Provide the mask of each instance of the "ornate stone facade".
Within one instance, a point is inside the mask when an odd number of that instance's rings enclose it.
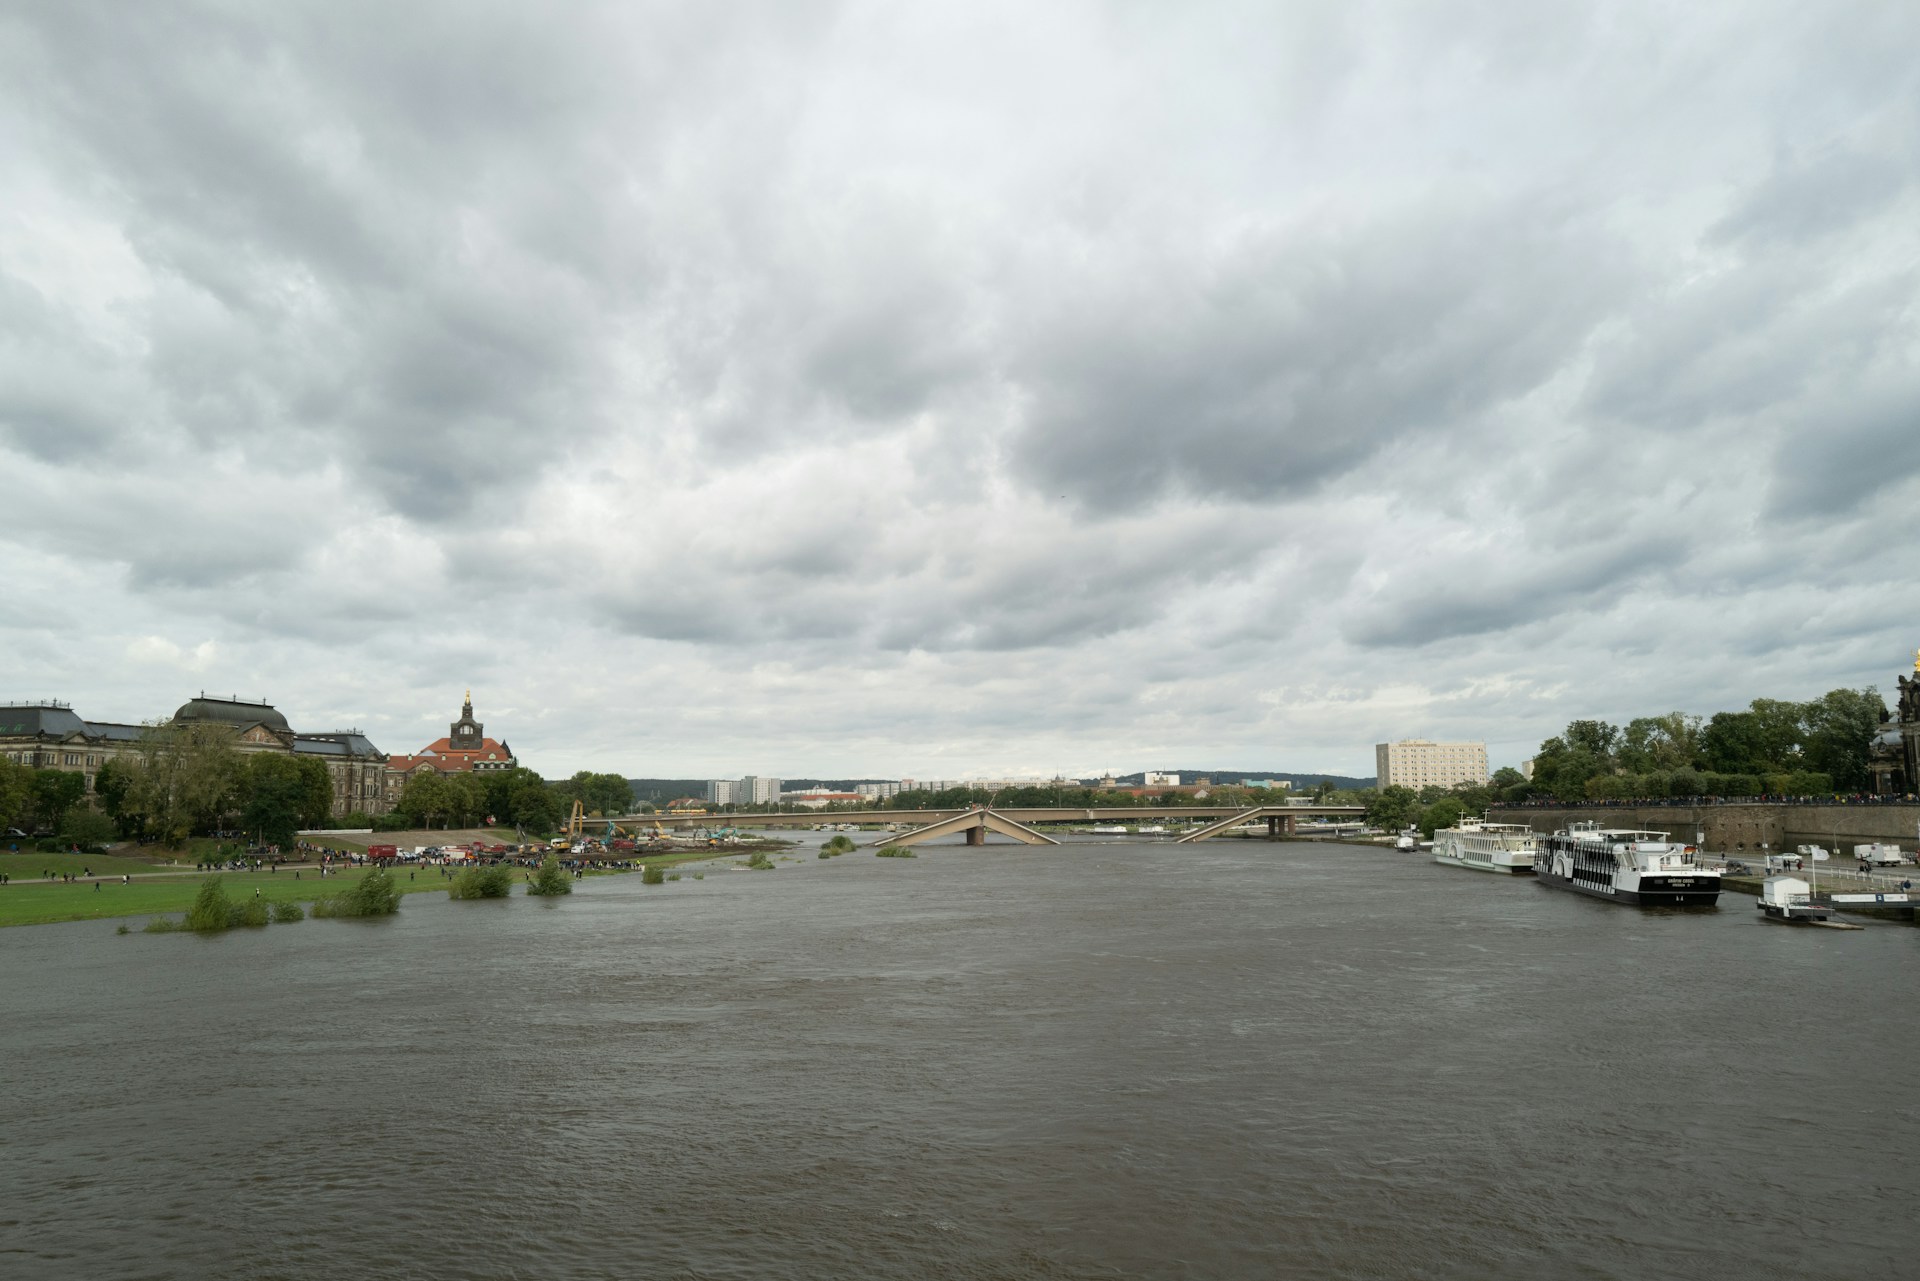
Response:
[[[333,814],[337,817],[356,812],[383,813],[389,808],[385,783],[387,756],[356,730],[303,734],[292,730],[285,717],[269,704],[202,696],[184,703],[166,723],[214,723],[232,729],[237,750],[246,753],[277,751],[322,759],[333,783]],[[91,794],[99,767],[115,757],[137,755],[146,725],[84,721],[65,703],[47,702],[0,707],[0,754],[31,767],[71,770],[84,774],[87,791]]]
[[[1902,675],[1898,680],[1899,692],[1897,707],[1891,719],[1882,724],[1871,751],[1870,768],[1875,793],[1883,795],[1906,795],[1920,792],[1920,651],[1916,651],[1914,675]]]
[[[509,745],[484,736],[484,726],[476,720],[469,689],[464,700],[460,718],[450,725],[448,735],[429,744],[413,755],[389,757],[386,775],[386,787],[388,806],[397,801],[408,779],[427,770],[446,774],[509,770],[517,763]]]

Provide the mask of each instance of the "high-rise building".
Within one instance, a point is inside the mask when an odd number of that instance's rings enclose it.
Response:
[[[782,780],[775,778],[765,778],[754,776],[745,776],[735,786],[733,804],[759,804],[777,802],[780,798]]]
[[[1430,786],[1451,787],[1462,784],[1485,785],[1489,777],[1485,742],[1462,742],[1444,743],[1425,740],[1404,740],[1376,745],[1376,787],[1381,790],[1396,785],[1419,789]]]
[[[706,798],[708,802],[721,805],[733,803],[738,785],[735,780],[709,780],[706,785]]]

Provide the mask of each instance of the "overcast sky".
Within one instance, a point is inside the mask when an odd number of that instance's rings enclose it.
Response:
[[[1414,736],[1487,739],[1495,764],[1514,763],[1572,718],[1718,709],[1894,680],[1920,644],[1920,7],[1909,3],[1015,3],[205,4],[0,1],[0,697],[64,698],[93,720],[156,719],[200,690],[269,698],[302,730],[357,725],[394,753],[444,734],[469,686],[482,720],[539,771],[945,777],[1199,766],[1372,773],[1375,741]]]

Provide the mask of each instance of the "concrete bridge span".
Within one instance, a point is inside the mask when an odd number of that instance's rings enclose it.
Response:
[[[1295,834],[1300,818],[1357,818],[1366,812],[1356,805],[1235,805],[1151,805],[1095,805],[1091,807],[1040,807],[909,810],[809,810],[787,814],[629,814],[623,818],[588,818],[583,828],[609,823],[627,833],[655,828],[809,828],[830,822],[858,824],[905,824],[916,841],[936,838],[923,832],[956,821],[942,836],[968,832],[999,832],[1025,842],[1026,836],[967,819],[974,814],[993,814],[998,821],[1042,838],[1028,843],[1059,843],[1032,830],[1038,826],[1066,822],[1134,822],[1138,824],[1165,824],[1182,820],[1213,820],[1205,829],[1179,836],[1179,841],[1197,841],[1265,817],[1268,835]],[[896,836],[892,845],[907,843]]]

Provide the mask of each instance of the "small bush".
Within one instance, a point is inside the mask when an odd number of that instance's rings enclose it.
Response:
[[[704,873],[700,872],[693,873],[693,879],[698,880],[704,880]]]
[[[512,868],[501,865],[489,867],[470,867],[459,872],[453,879],[448,895],[453,899],[508,898],[513,882]]]
[[[548,855],[541,863],[527,890],[528,895],[550,896],[570,894],[573,889],[571,877],[556,856]]]
[[[833,852],[823,847],[817,854],[817,859],[822,860],[826,860],[834,857]]]
[[[263,928],[268,925],[270,917],[269,906],[262,897],[243,900],[233,906],[230,917],[230,924],[234,927]]]
[[[315,902],[311,911],[314,918],[361,918],[391,915],[399,909],[401,895],[390,873],[384,868],[375,868],[354,885],[339,893]]]
[[[305,920],[306,912],[299,903],[287,901],[275,903],[272,908],[272,919],[277,923],[293,923]]]
[[[665,877],[665,871],[663,867],[657,864],[647,864],[642,867],[642,884],[655,885],[664,883]]]
[[[222,877],[215,875],[202,882],[194,903],[187,913],[186,927],[197,932],[216,932],[230,928],[233,922],[234,906],[225,891]]]
[[[853,851],[856,847],[854,840],[843,833],[830,838],[822,847],[822,857],[831,857]]]
[[[156,917],[144,927],[142,932],[159,934],[173,932],[180,932],[186,930],[187,926],[184,920],[176,920],[170,917]]]
[[[876,857],[889,858],[916,858],[915,852],[909,848],[897,846],[884,846],[876,851]]]
[[[746,865],[750,870],[775,870],[772,862],[765,851],[755,851],[749,858]]]
[[[677,873],[666,876],[667,881],[677,882],[681,880],[681,875]]]
[[[116,934],[121,935],[125,935],[130,933],[130,927],[123,923],[116,928]]]

